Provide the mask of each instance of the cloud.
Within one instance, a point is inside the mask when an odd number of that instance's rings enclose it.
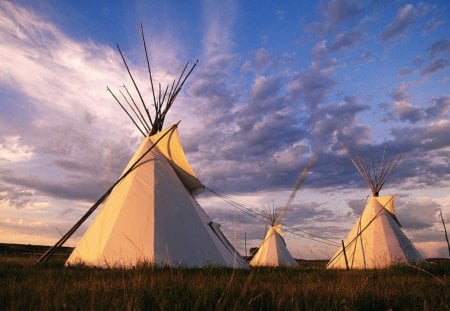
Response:
[[[233,1],[227,3],[224,7],[220,8],[210,1],[204,1],[203,13],[206,31],[203,38],[203,62],[198,70],[195,74],[195,78],[187,91],[192,98],[191,103],[193,105],[188,108],[192,116],[203,116],[206,106],[211,113],[204,120],[203,126],[210,128],[214,126],[227,124],[230,119],[232,112],[240,94],[239,84],[237,80],[235,84],[229,83],[231,72],[230,72],[237,60],[237,56],[233,52],[232,32],[236,7]],[[176,114],[181,110],[175,105],[173,113]],[[186,115],[186,109],[182,109],[182,115]],[[246,71],[251,69],[251,64],[248,64]]]
[[[321,34],[337,28],[338,25],[350,22],[363,14],[364,10],[364,1],[344,0],[332,0],[319,6],[319,10],[324,20],[320,22],[314,23],[309,23],[306,27],[306,31],[310,31]]]
[[[433,57],[442,53],[450,55],[450,40],[446,39],[442,39],[437,41],[429,48],[430,56]]]
[[[411,4],[407,4],[399,9],[395,18],[380,34],[380,39],[384,42],[388,42],[398,38],[402,36],[412,28],[419,17],[425,13],[428,9],[427,5],[423,4],[418,4],[416,7]]]
[[[61,32],[53,23],[46,20],[27,9],[8,2],[1,2],[0,18],[3,22],[0,32],[0,38],[3,43],[0,48],[5,63],[0,69],[0,90],[9,95],[4,97],[3,104],[8,114],[0,114],[0,122],[6,133],[13,132],[0,137],[0,177],[4,185],[13,188],[8,194],[12,205],[23,206],[35,199],[22,201],[18,198],[14,199],[14,194],[30,191],[60,198],[79,200],[92,200],[100,195],[105,182],[101,177],[107,175],[118,176],[129,157],[132,149],[137,144],[136,131],[125,117],[119,113],[112,99],[105,90],[105,86],[111,83],[113,87],[122,84],[127,78],[117,55],[110,47],[96,44],[91,41],[85,42],[78,42]],[[136,80],[140,80],[144,73],[134,69]],[[155,70],[155,77],[165,76],[162,72]],[[6,161],[16,163],[12,171]],[[106,162],[110,154],[114,154],[110,163]],[[124,131],[130,133],[128,137],[123,135]],[[134,68],[132,61],[128,64]]]
[[[341,149],[342,145],[349,147],[353,145],[367,140],[370,135],[370,127],[357,123],[356,116],[359,113],[369,109],[371,107],[361,103],[355,97],[349,96],[342,102],[336,104],[322,105],[317,108],[312,115],[310,121],[312,128],[311,144],[320,151],[331,150],[335,148]],[[328,146],[326,149],[324,146]]]
[[[203,9],[204,16],[206,23],[206,33],[204,39],[204,55],[210,67],[213,63],[217,66],[226,66],[233,58],[229,52],[230,52],[232,45],[232,39],[231,39],[235,13],[236,5],[233,0],[221,7],[215,5],[213,1],[205,1]]]
[[[430,198],[420,198],[415,201],[409,201],[403,202],[403,200],[399,200],[397,207],[397,216],[400,222],[404,228],[411,229],[420,229],[432,228],[438,220],[438,211],[442,208],[439,204],[435,202]]]
[[[271,62],[271,58],[270,55],[266,49],[260,48],[262,49],[258,49],[255,53],[255,63],[256,69],[258,72],[262,72],[263,71],[270,66]]]
[[[293,94],[294,98],[299,97],[303,99],[308,106],[315,106],[323,102],[327,97],[331,91],[332,87],[337,83],[333,77],[333,72],[332,68],[320,68],[314,65],[307,71],[293,76],[289,82],[289,91]]]
[[[437,29],[441,26],[445,24],[445,20],[442,19],[438,17],[433,16],[425,25],[424,29],[425,33],[429,34],[430,33]]]
[[[3,225],[10,226],[24,227],[33,228],[37,228],[41,227],[46,226],[46,225],[39,221],[27,222],[23,221],[23,219],[13,220],[9,218],[5,218],[7,219],[0,219],[0,223]]]
[[[421,120],[425,117],[425,113],[419,108],[413,105],[409,102],[404,100],[400,100],[395,103],[394,114],[402,121],[408,121],[412,123],[415,123]]]
[[[363,8],[364,1],[344,0],[332,0],[327,3],[323,5],[321,9],[323,14],[326,18],[327,22],[331,25],[334,26],[347,21],[351,20],[363,13]]]
[[[283,73],[275,75],[261,73],[269,66],[279,66],[282,72],[291,62],[289,54],[274,62],[267,49],[257,49],[252,61],[243,61],[244,65],[239,66],[238,62],[216,62],[217,57],[207,58],[206,63],[197,73],[188,91],[194,104],[191,108],[192,114],[201,117],[201,121],[196,124],[196,131],[204,133],[200,141],[197,135],[188,137],[184,141],[188,145],[189,157],[199,169],[198,173],[205,184],[223,191],[254,191],[275,185],[279,187],[292,184],[295,176],[291,176],[292,169],[298,170],[300,165],[305,162],[304,154],[307,150],[301,141],[305,134],[303,127],[299,125],[299,111],[301,107],[291,100],[291,92],[282,86],[289,77]],[[232,77],[231,72],[237,68],[244,68],[246,72],[256,74],[250,81],[248,93],[242,87],[242,82]],[[212,36],[217,44],[224,46],[216,53],[225,54],[234,57],[229,37],[220,35]],[[228,33],[233,25],[227,21],[218,28]],[[208,106],[208,113],[204,114],[205,106]],[[212,16],[218,12],[206,13]],[[256,71],[252,71],[253,64]],[[207,41],[211,36],[207,35]]]
[[[407,76],[413,74],[414,71],[411,68],[405,67],[403,68],[402,68],[398,71],[398,75],[401,76]]]
[[[437,72],[444,70],[450,66],[450,58],[449,60],[450,52],[450,40],[446,39],[441,39],[434,42],[428,50],[429,54],[429,58],[430,59],[426,60],[422,58],[413,64],[419,67],[426,63],[425,67],[420,71],[421,76],[429,76]]]
[[[450,142],[448,135],[445,135],[446,131],[450,129],[450,120],[441,120],[437,122],[432,122],[422,127],[393,129],[392,133],[399,142],[402,141],[406,144],[414,141],[414,142],[420,149],[424,148],[426,150],[448,146]],[[403,136],[403,139],[400,137]]]
[[[283,10],[277,10],[275,14],[275,16],[278,18],[276,19],[283,20],[286,18],[286,12]]]
[[[1,193],[0,191],[0,202],[4,205],[13,207],[17,209],[19,209],[23,208],[29,204],[31,200],[34,195],[34,192],[30,190],[26,189],[16,189],[9,187],[5,187],[4,185]]]
[[[214,156],[203,152],[199,164],[202,168],[201,173],[202,179],[206,184],[224,191],[253,191],[273,187],[281,187],[293,184],[295,176],[292,176],[292,170],[298,170],[305,161],[304,156],[310,150],[300,143],[302,135],[302,130],[297,128],[293,125],[287,126],[287,124],[293,124],[292,115],[276,113],[273,117],[266,116],[261,120],[257,120],[251,129],[241,128],[233,135],[214,144],[209,143],[204,147],[214,151]]]
[[[277,94],[280,87],[281,82],[279,78],[275,77],[269,77],[269,78],[262,76],[257,76],[255,79],[250,91],[250,100],[257,102],[259,101],[263,101],[271,103],[273,101],[269,98],[277,98]]]
[[[450,96],[442,96],[444,97],[433,98],[432,101],[433,105],[432,105],[424,110],[426,114],[428,119],[434,120],[439,119],[444,119],[449,117],[450,101]]]
[[[421,55],[417,55],[419,56],[416,56],[412,62],[413,65],[418,67],[423,65],[425,61],[424,57],[421,56]]]
[[[356,29],[351,29],[353,30],[344,31],[337,34],[333,42],[328,45],[326,40],[319,41],[312,50],[312,55],[315,60],[320,60],[324,58],[327,53],[331,53],[338,52],[342,50],[348,50],[353,48],[359,44],[362,40],[363,36],[362,32]]]
[[[330,51],[335,52],[346,49],[350,49],[354,47],[359,43],[360,43],[363,37],[361,32],[357,30],[349,30],[351,31],[343,32],[339,33],[336,37],[334,42],[330,45]]]
[[[6,136],[4,137],[0,137],[0,161],[17,162],[30,160],[33,156],[33,148],[29,146],[25,145],[20,145],[19,138],[20,140],[20,136]]]
[[[195,78],[187,90],[188,105],[174,107],[173,115],[189,113],[198,117],[188,122],[187,131],[183,137],[190,159],[199,170],[206,183],[222,187],[227,190],[258,189],[274,186],[289,186],[295,180],[291,170],[298,170],[307,159],[311,146],[318,147],[327,143],[329,153],[323,154],[321,162],[347,160],[331,153],[342,149],[342,145],[357,149],[367,145],[372,133],[369,125],[358,122],[356,115],[370,110],[369,106],[359,102],[356,97],[348,96],[341,103],[324,105],[337,83],[334,75],[335,63],[322,59],[313,62],[307,71],[292,73],[283,73],[278,75],[258,74],[254,77],[248,95],[242,87],[241,81],[230,78],[232,72],[238,64],[233,49],[232,36],[234,6],[230,5],[224,12],[218,12],[213,6],[206,4],[204,10],[207,31],[204,38],[204,61],[195,73]],[[113,118],[112,109],[100,111],[80,99],[73,103],[82,109],[82,113],[71,108],[70,113],[55,111],[53,106],[49,107],[52,117],[63,118],[63,122],[49,123],[39,119],[31,123],[33,135],[21,136],[20,143],[38,153],[51,155],[49,162],[62,171],[58,173],[71,186],[77,185],[79,180],[85,178],[90,189],[99,188],[103,181],[95,182],[93,175],[118,175],[138,141],[137,136],[130,141],[117,141],[118,131],[105,130],[111,119],[99,129],[98,123],[105,121],[105,116]],[[74,50],[90,57],[80,59],[83,68],[96,68],[103,63],[97,63],[97,58],[110,56],[108,48],[90,44],[84,45],[71,41],[58,31],[54,38],[64,42],[68,41]],[[337,1],[330,3],[326,13],[331,22],[344,23],[359,14],[358,4]],[[87,199],[94,197],[94,191],[87,190],[84,196],[78,196],[65,189],[58,189],[52,184],[45,184],[36,191],[62,194],[69,198]],[[436,105],[420,110],[429,118],[439,119],[444,116],[448,106],[443,100],[436,100]],[[268,50],[258,49],[255,55],[255,64],[262,70],[274,61]],[[351,32],[341,32],[334,43],[337,50],[351,45]],[[313,179],[317,187],[345,182],[345,178],[337,177],[336,181]],[[407,120],[413,120],[412,107],[398,107],[401,117]],[[16,186],[26,181],[27,174],[17,174],[9,181]],[[117,72],[113,71],[113,76],[122,77],[123,70],[119,64]],[[81,130],[72,130],[80,120],[85,128]],[[107,164],[109,154],[114,154],[113,163]],[[371,56],[368,50],[364,58],[369,61]],[[194,133],[203,132],[201,140]],[[108,166],[112,167],[113,174],[108,173]],[[102,150],[105,145],[109,145],[108,151]],[[34,176],[34,181],[40,181],[39,176]],[[74,80],[83,81],[81,75]],[[330,163],[321,163],[330,168]],[[54,27],[50,24],[49,28],[52,32]],[[117,54],[110,59],[117,60]],[[86,81],[86,90],[90,81]],[[206,105],[209,111],[205,115]]]
[[[327,41],[323,40],[315,44],[315,45],[312,50],[312,54],[314,59],[320,59],[324,57],[328,51]]]
[[[402,159],[389,180],[389,184],[404,191],[412,190],[412,185],[424,188],[434,187],[438,188],[446,185],[450,171],[449,163],[445,160],[450,155],[448,147],[450,144],[449,137],[446,133],[449,129],[450,124],[447,118],[421,126],[409,127],[400,127],[391,129],[391,139],[383,141],[378,144],[370,143],[370,131],[365,133],[355,125],[355,132],[363,137],[357,141],[352,138],[346,140],[346,136],[342,134],[342,130],[334,131],[322,131],[329,134],[322,134],[318,140],[318,146],[322,146],[320,155],[314,167],[313,172],[308,178],[308,186],[320,189],[333,188],[335,192],[339,189],[366,188],[348,158],[348,154],[358,154],[368,161],[376,156],[381,157],[384,147],[387,146],[389,155],[401,155]]]
[[[0,48],[5,63],[0,70],[0,82],[3,89],[21,94],[21,101],[26,101],[31,106],[27,109],[32,110],[35,121],[40,119],[44,122],[48,122],[56,117],[74,120],[85,120],[88,114],[94,118],[100,115],[102,121],[107,124],[106,116],[113,122],[121,123],[117,115],[112,113],[111,99],[105,90],[105,86],[110,83],[118,85],[125,81],[126,77],[115,52],[109,47],[97,45],[92,42],[77,42],[60,32],[54,24],[45,21],[30,11],[7,2],[2,2],[1,19],[7,22],[0,29],[0,37],[3,43]]]
[[[32,175],[21,176],[17,174],[11,174],[11,172],[0,172],[0,179],[3,183],[14,186],[19,188],[19,193],[32,193],[25,189],[31,189],[37,194],[44,195],[48,195],[55,198],[59,198],[71,200],[81,200],[92,201],[99,197],[102,193],[102,189],[104,185],[102,181],[94,177],[82,176],[72,177],[72,179],[64,178],[57,178],[51,179],[47,176],[43,177]]]
[[[253,191],[274,185],[280,187],[286,184],[292,184],[295,177],[290,174],[292,168],[299,169],[299,165],[304,161],[304,155],[307,151],[301,141],[305,134],[298,121],[299,115],[296,111],[301,108],[291,104],[281,90],[282,76],[254,76],[253,84],[245,102],[240,102],[235,98],[227,100],[232,92],[216,97],[223,107],[220,114],[210,114],[203,116],[202,123],[215,125],[204,133],[208,136],[197,142],[196,153],[190,155],[196,162],[197,166],[201,168],[199,173],[204,183],[224,191]],[[225,80],[221,88],[230,88],[230,82]],[[210,83],[206,80],[204,86]]]
[[[410,100],[410,95],[405,91],[406,86],[405,84],[401,84],[395,88],[391,93],[390,95],[393,100],[396,101],[405,101]]]
[[[358,56],[357,60],[362,63],[370,63],[374,61],[372,53],[370,51],[366,51],[364,52]]]
[[[448,96],[432,99],[430,106],[424,109],[410,103],[411,96],[405,90],[406,86],[405,84],[401,84],[392,91],[390,95],[395,102],[394,110],[388,113],[388,119],[393,116],[402,121],[407,121],[411,123],[416,123],[425,120],[433,120],[444,119],[448,117],[448,114],[450,102]]]
[[[3,86],[20,92],[39,104],[35,106],[38,112],[50,109],[66,113],[76,113],[84,110],[91,111],[92,102],[104,102],[107,97],[105,92],[103,91],[107,81],[111,82],[119,79],[123,81],[123,75],[117,73],[118,58],[111,49],[88,42],[83,45],[71,40],[62,33],[52,24],[43,21],[31,12],[4,1],[2,19],[9,21],[0,31],[0,37],[3,42],[9,42],[0,47],[4,60],[0,75],[0,82]],[[107,112],[100,107],[96,107],[97,112]],[[33,75],[27,74],[33,71]]]
[[[290,225],[297,225],[303,227],[312,223],[318,223],[330,221],[335,220],[336,218],[335,212],[325,207],[318,203],[312,202],[308,202],[310,203],[296,204],[293,205],[287,210],[285,218],[281,222]]]
[[[423,76],[427,76],[442,70],[450,66],[450,62],[449,60],[440,58],[441,59],[438,59],[434,60],[430,63],[421,71],[421,75]]]

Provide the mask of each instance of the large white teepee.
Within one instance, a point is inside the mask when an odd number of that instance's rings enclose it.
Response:
[[[73,234],[94,211],[103,203],[102,208],[66,262],[67,265],[80,263],[103,267],[128,267],[143,263],[170,266],[199,267],[210,265],[232,267],[248,267],[247,263],[236,251],[220,230],[219,225],[212,222],[199,205],[193,196],[204,188],[189,164],[180,142],[176,125],[163,130],[163,125],[167,114],[185,82],[195,68],[197,62],[189,68],[189,63],[186,64],[178,79],[164,89],[159,83],[159,93],[154,87],[142,24],[141,29],[153,98],[152,106],[146,105],[142,95],[119,47],[119,52],[140,100],[140,106],[124,84],[125,95],[120,89],[123,101],[118,98],[111,89],[107,88],[115,100],[144,137],[143,142],[130,161],[120,177],[61,239],[38,259],[37,264],[49,259]]]
[[[279,224],[275,224],[270,226],[263,241],[260,246],[258,250],[250,262],[250,266],[296,266],[298,265],[296,261],[292,256],[288,250],[285,243],[282,232],[281,225]]]
[[[117,184],[105,202],[101,210],[68,259],[66,265],[81,263],[100,267],[131,266],[145,262],[159,265],[197,267],[208,265],[235,267],[247,267],[246,263],[220,231],[217,224],[212,223],[194,198],[193,193],[200,191],[204,188],[188,163],[181,145],[176,127],[172,127],[145,139],[125,169],[124,173],[154,144],[160,139],[155,148],[141,159],[127,176]]]
[[[425,260],[423,256],[416,250],[412,243],[401,230],[401,226],[397,219],[394,206],[394,196],[378,196],[379,192],[400,158],[396,158],[389,164],[386,163],[383,156],[383,160],[379,170],[374,170],[374,165],[370,171],[361,158],[353,159],[352,160],[358,170],[367,182],[372,191],[372,196],[368,198],[366,205],[361,215],[349,233],[344,241],[345,249],[345,254],[342,245],[326,266],[329,269],[337,268],[338,269],[362,269],[385,268],[397,263],[417,263]]]

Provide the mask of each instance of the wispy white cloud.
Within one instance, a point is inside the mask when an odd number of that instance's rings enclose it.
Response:
[[[306,27],[306,31],[312,31],[319,34],[323,34],[327,32],[333,32],[337,30],[343,24],[351,22],[361,17],[364,10],[365,1],[343,0],[333,0],[321,3],[318,8],[322,18],[321,22],[317,22],[309,23]]]
[[[214,1],[206,0],[203,3],[203,13],[206,31],[203,40],[203,51],[205,59],[208,63],[214,63],[217,65],[223,65],[229,62],[232,56],[231,52],[233,47],[233,29],[235,18],[237,4],[233,1],[229,1],[223,6],[218,7]]]
[[[443,39],[436,41],[429,49],[430,54],[432,57],[441,54],[448,54],[446,55],[450,56],[450,39]]]
[[[415,6],[411,4],[407,4],[399,9],[395,18],[389,25],[387,25],[380,35],[381,40],[385,42],[393,40],[400,37],[406,33],[414,24],[418,18],[426,13],[429,9],[428,4],[420,3]]]
[[[19,141],[19,136],[9,136],[1,137],[0,135],[0,161],[17,162],[29,160],[33,157],[33,148],[26,145],[21,145]]]
[[[440,59],[436,59],[431,62],[421,71],[421,75],[423,76],[427,76],[443,70],[449,67],[450,67],[450,60],[446,59],[438,58]]]

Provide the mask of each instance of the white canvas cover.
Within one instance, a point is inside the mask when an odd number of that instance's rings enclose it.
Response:
[[[139,163],[132,172],[128,175],[114,188],[96,217],[68,259],[66,265],[82,263],[93,266],[106,267],[130,267],[142,263],[148,263],[166,266],[200,267],[210,265],[233,267],[247,267],[246,263],[224,237],[217,234],[218,226],[212,223],[193,196],[191,192],[203,188],[187,161],[176,130],[172,128],[172,132],[167,135]],[[162,133],[145,138],[125,169],[124,172],[161,137]]]
[[[187,160],[187,159],[180,141],[177,129],[173,132],[170,127],[165,130],[148,138],[154,143],[158,142],[157,145],[158,150],[168,159],[171,165],[176,172],[186,188],[191,192],[195,194],[201,193],[204,189],[204,187],[201,183]],[[170,133],[165,133],[170,131]]]
[[[250,262],[250,266],[296,266],[298,265],[296,261],[292,256],[288,250],[282,234],[281,225],[272,225],[267,232],[265,237],[258,250]]]
[[[349,233],[344,242],[349,268],[354,269],[362,269],[383,268],[388,267],[396,263],[417,263],[425,260],[423,256],[416,250],[412,243],[402,231],[396,218],[394,206],[394,196],[383,196],[379,197],[370,197],[362,214]],[[345,258],[341,246],[327,265],[328,269],[336,268],[339,269],[346,269]]]

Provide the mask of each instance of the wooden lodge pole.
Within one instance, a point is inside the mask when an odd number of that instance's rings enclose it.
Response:
[[[442,211],[440,211],[440,215],[442,222],[444,228],[445,236],[447,242],[449,254],[450,257],[450,243],[448,237],[446,228],[442,213]]]
[[[346,269],[347,271],[351,270],[349,268],[347,256],[345,248],[345,245],[343,240],[341,240],[342,244],[344,258],[345,258]]]
[[[245,255],[247,258],[247,245],[246,232],[244,232],[244,236],[245,246]]]

